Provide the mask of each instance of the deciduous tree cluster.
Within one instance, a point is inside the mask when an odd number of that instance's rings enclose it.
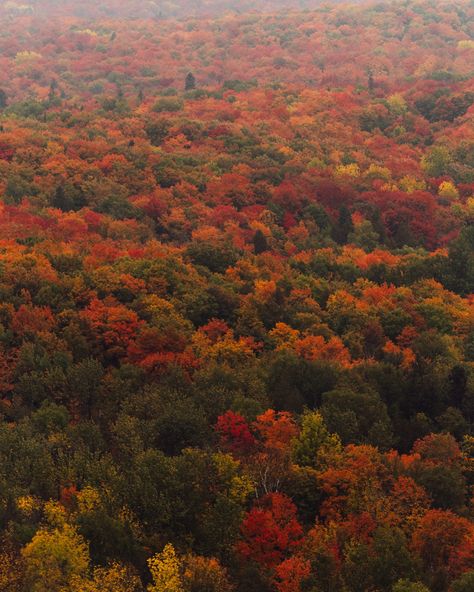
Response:
[[[2,4],[0,14],[0,590],[14,592],[472,592],[474,584],[474,14],[472,2],[403,2],[347,5],[294,2],[294,10],[278,12],[281,3],[241,4],[241,14],[229,14],[230,2],[106,3],[39,2]]]

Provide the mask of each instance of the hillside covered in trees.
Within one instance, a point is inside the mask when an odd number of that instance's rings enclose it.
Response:
[[[474,588],[474,4],[467,0],[452,2],[416,0],[343,4],[311,1],[236,2],[61,2],[2,2],[0,10],[0,591],[5,592],[473,592]]]

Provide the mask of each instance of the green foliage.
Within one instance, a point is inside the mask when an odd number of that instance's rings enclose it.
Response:
[[[238,257],[235,249],[229,245],[224,245],[220,246],[205,242],[194,242],[189,245],[187,249],[187,253],[191,260],[196,265],[206,266],[211,272],[224,273],[228,267],[232,266],[236,262]]]
[[[452,592],[468,592],[473,589],[474,583],[474,571],[469,571],[461,576],[452,583],[451,588]]]
[[[153,107],[153,111],[158,113],[163,112],[177,112],[181,111],[183,107],[183,102],[177,98],[173,98],[161,98],[155,103]]]
[[[302,466],[307,466],[315,468],[321,468],[321,464],[325,464],[325,457],[330,459],[332,455],[339,453],[342,449],[339,437],[335,434],[330,434],[320,413],[307,411],[302,415],[300,434],[293,444],[293,454],[296,463]]]
[[[388,450],[393,444],[392,426],[385,406],[378,393],[371,391],[356,391],[346,388],[329,391],[323,395],[321,413],[329,429],[335,432],[340,436],[343,443],[355,442],[362,443],[366,442]]]

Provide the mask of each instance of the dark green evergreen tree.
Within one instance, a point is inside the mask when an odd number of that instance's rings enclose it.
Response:
[[[347,207],[348,206],[342,205],[339,210],[338,220],[335,226],[333,233],[333,237],[336,242],[340,244],[347,244],[348,236],[354,229],[351,213]]]
[[[196,87],[196,80],[193,74],[191,72],[187,74],[185,81],[185,91],[190,91],[195,89]]]
[[[2,89],[0,89],[0,109],[4,109],[7,105],[7,96],[6,92]]]
[[[266,238],[262,231],[258,229],[255,234],[253,239],[254,249],[255,254],[260,254],[268,250],[268,243]]]

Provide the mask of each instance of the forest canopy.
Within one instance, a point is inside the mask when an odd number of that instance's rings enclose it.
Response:
[[[94,2],[3,1],[0,11],[0,591],[13,592],[472,592],[474,588],[474,3],[467,1],[396,0],[392,2],[244,1]]]

